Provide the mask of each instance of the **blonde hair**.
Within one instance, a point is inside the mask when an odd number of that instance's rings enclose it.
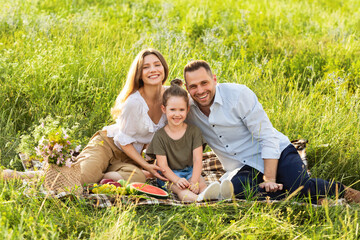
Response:
[[[122,108],[124,103],[129,96],[143,86],[144,86],[144,82],[141,78],[142,76],[143,64],[145,56],[153,54],[158,57],[161,63],[164,68],[164,78],[161,84],[164,84],[168,76],[169,70],[167,63],[165,59],[161,53],[157,50],[150,48],[140,51],[138,55],[137,55],[132,63],[127,76],[126,82],[115,102],[114,106],[111,110],[111,114],[114,120],[121,114]]]

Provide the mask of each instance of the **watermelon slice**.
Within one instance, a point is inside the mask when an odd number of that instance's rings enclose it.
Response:
[[[139,183],[135,182],[130,184],[130,188],[138,193],[145,194],[146,194],[152,197],[159,198],[167,198],[169,195],[166,191],[160,188],[147,184],[143,183]]]

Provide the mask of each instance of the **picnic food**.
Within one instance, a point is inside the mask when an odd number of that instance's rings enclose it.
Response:
[[[103,179],[98,183],[101,184],[105,184],[110,182],[114,182],[114,180],[110,179]]]
[[[127,189],[126,191],[125,187],[118,187],[113,184],[105,183],[107,184],[99,184],[101,185],[95,184],[91,185],[91,187],[89,187],[89,189],[92,193],[99,194],[111,194],[126,195],[127,193]],[[118,183],[117,183],[117,184],[121,185]]]
[[[102,181],[98,184],[90,184],[87,186],[89,190],[93,193],[98,194],[115,194],[122,195],[141,194],[145,194],[152,197],[159,198],[166,198],[170,195],[167,192],[162,189],[148,184],[142,183],[136,183],[138,182],[128,184],[127,181],[123,180],[119,180],[119,182],[114,182],[113,180],[109,181],[106,181],[109,179],[104,179],[106,180]]]
[[[102,179],[99,184],[101,185],[106,184],[115,185],[116,187],[120,187],[123,186],[119,183],[114,181],[115,180],[109,179]]]
[[[131,183],[129,188],[135,191],[135,193],[146,194],[152,197],[159,198],[167,198],[169,195],[166,191],[160,188],[144,183]]]
[[[128,182],[124,179],[120,179],[119,181],[118,179],[118,183],[120,183],[122,187],[124,187],[128,186]]]

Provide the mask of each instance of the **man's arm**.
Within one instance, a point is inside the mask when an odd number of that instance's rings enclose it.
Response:
[[[260,102],[259,102],[255,93],[248,88],[246,88],[243,94],[240,96],[238,108],[239,112],[238,112],[245,125],[254,138],[258,141],[261,146],[261,156],[264,162],[264,182],[259,185],[261,188],[265,188],[266,192],[275,192],[282,189],[284,185],[276,183],[276,176],[278,163],[278,159],[281,153],[279,148],[280,142],[271,123]]]
[[[259,185],[261,188],[265,188],[266,192],[275,192],[283,189],[283,185],[281,184],[276,183],[276,176],[278,163],[278,159],[264,159],[264,174],[263,178],[264,182]]]

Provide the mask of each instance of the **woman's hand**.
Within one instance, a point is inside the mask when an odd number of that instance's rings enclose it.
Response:
[[[145,168],[147,170],[153,175],[157,178],[163,181],[168,181],[168,179],[163,176],[159,174],[159,170],[162,174],[163,173],[166,171],[164,170],[158,166],[154,164],[147,164],[147,166],[143,168]]]
[[[190,184],[185,178],[181,178],[176,182],[176,186],[177,186],[181,189],[185,189],[189,187],[190,185]]]
[[[264,189],[265,187],[265,191],[268,192],[275,192],[279,190],[282,190],[283,188],[283,184],[279,184],[274,181],[266,181],[259,184],[259,187]]]

